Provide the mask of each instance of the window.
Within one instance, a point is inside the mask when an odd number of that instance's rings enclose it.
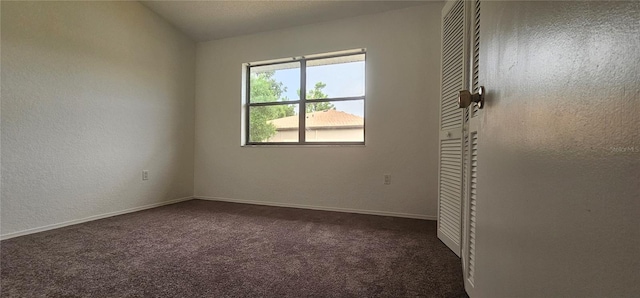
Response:
[[[246,78],[245,133],[247,145],[326,144],[364,144],[365,110],[365,49],[343,53],[298,57],[282,61],[263,63],[251,63],[246,65]]]

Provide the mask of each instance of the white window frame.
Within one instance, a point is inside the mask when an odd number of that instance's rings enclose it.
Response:
[[[327,54],[296,57],[283,60],[265,62],[249,63],[244,64],[244,80],[245,94],[244,107],[243,111],[244,115],[243,135],[244,137],[243,144],[250,146],[270,146],[275,145],[279,146],[302,145],[364,145],[366,137],[366,96],[366,90],[364,95],[360,96],[346,97],[336,97],[320,99],[306,99],[306,69],[307,61],[365,54],[365,68],[366,66],[366,49],[359,49],[357,50],[345,51]],[[365,120],[363,123],[363,141],[343,141],[321,142],[315,141],[307,143],[305,130],[306,124],[306,103],[333,102],[354,101],[360,100],[364,101]],[[298,100],[252,103],[250,96],[251,92],[250,87],[250,76],[252,67],[256,67],[281,64],[289,64],[293,62],[300,62],[300,99]],[[298,142],[254,142],[250,140],[250,108],[264,106],[291,105],[298,105],[299,126],[298,127]]]

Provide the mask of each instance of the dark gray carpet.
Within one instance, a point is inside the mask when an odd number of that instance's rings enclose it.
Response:
[[[1,241],[1,297],[375,297],[466,297],[463,287],[460,259],[436,238],[436,222],[387,217],[194,200],[185,202]]]

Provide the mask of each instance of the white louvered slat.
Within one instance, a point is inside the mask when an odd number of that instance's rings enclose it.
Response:
[[[452,171],[445,168],[442,168],[441,170],[441,174],[443,178],[452,179],[456,179],[460,180],[457,177],[461,175],[461,173]],[[443,183],[443,185],[448,185],[444,183]],[[457,185],[457,183],[453,184],[456,185]]]
[[[459,191],[456,187],[455,183],[451,182],[446,182],[448,183],[443,182],[442,184],[441,182],[441,187],[446,190],[453,193],[454,194],[459,192]]]
[[[463,137],[463,153],[462,157],[463,161],[463,165],[462,167],[463,169],[462,182],[463,198],[467,199],[469,194],[469,180],[470,180],[467,173],[469,173],[469,165],[468,161],[469,157],[469,137],[466,133]],[[467,202],[463,202],[464,205]]]
[[[461,170],[462,157],[461,150],[461,139],[456,139],[440,140],[440,163],[439,208],[439,229],[445,235],[456,245],[460,245],[461,234],[460,229],[460,222],[461,218],[460,214],[461,206],[460,194],[462,173]]]
[[[473,92],[477,92],[479,85],[479,61],[480,39],[480,1],[478,0],[475,3],[475,8],[473,12],[473,25],[472,32],[473,36],[472,43],[472,79],[471,77],[472,83]],[[478,106],[473,104],[473,108],[472,115],[473,117],[477,116],[478,110]]]
[[[469,62],[465,62],[470,48],[468,40],[469,24],[467,3],[462,0],[454,0],[447,3],[443,11],[442,28],[442,45],[440,121],[439,178],[438,237],[459,256],[461,254],[462,242],[462,213],[463,209],[462,202],[463,159],[462,144],[463,129],[465,113],[458,105],[458,91],[468,88],[468,78]]]
[[[459,182],[458,184],[455,180],[461,180],[458,178],[461,174],[462,173],[457,173],[441,171],[441,174],[444,179],[441,180],[455,179],[454,180],[454,181],[443,182],[440,184],[444,187],[447,187],[458,192],[461,192],[459,191],[461,190],[456,188],[459,187]]]
[[[441,129],[445,130],[462,126],[462,112],[457,105],[457,95],[458,91],[463,89],[464,49],[464,1],[457,1],[445,16],[443,24],[442,55],[442,79],[441,84],[442,88],[441,101]]]
[[[458,213],[459,208],[460,207],[454,204],[443,204],[443,207],[444,211],[445,211],[453,215],[454,215],[457,213]]]
[[[441,161],[446,162],[455,162],[455,159],[453,158],[447,157],[443,157],[442,156]]]
[[[440,205],[446,207],[454,208],[456,210],[450,210],[455,212],[454,215],[456,214],[460,212],[458,211],[456,211],[457,209],[458,210],[460,206],[459,203],[454,200],[449,200],[448,202],[444,202],[444,203]],[[442,196],[452,198],[459,196],[459,194],[452,194],[448,192],[444,192],[443,191]],[[456,215],[456,219],[458,216]]]
[[[467,263],[468,267],[467,273],[467,277],[472,284],[474,280],[475,257],[476,257],[475,251],[476,229],[476,214],[477,197],[476,193],[477,187],[477,180],[478,142],[478,136],[477,132],[470,133],[470,157],[471,161],[470,172],[472,178],[470,180],[469,213],[468,242],[468,249],[469,259]]]
[[[459,190],[455,189],[452,187],[443,185],[441,189],[441,190],[443,193],[443,195],[454,196],[458,195],[459,194]],[[446,203],[443,205],[456,205],[457,207],[457,204],[453,203]]]
[[[459,160],[453,160],[453,158],[452,157],[448,157],[445,161],[445,159],[441,159],[441,165],[446,167],[451,168],[456,171],[459,172],[459,163],[458,165]],[[452,153],[445,150],[441,151],[444,153]]]
[[[443,218],[445,218],[449,220],[454,221],[455,219],[455,212],[451,210],[449,210],[454,208],[453,206],[449,206],[449,207],[443,207],[443,210],[440,212],[443,212]],[[452,236],[453,238],[453,233]],[[450,208],[448,209],[446,208]]]

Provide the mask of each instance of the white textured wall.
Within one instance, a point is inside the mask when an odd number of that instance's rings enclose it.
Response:
[[[195,178],[195,195],[262,202],[391,212],[435,217],[437,208],[437,160],[440,41],[440,13],[443,3],[429,3],[423,6],[354,18],[198,44],[197,50]],[[366,147],[274,147],[264,148],[240,147],[241,121],[241,85],[242,63],[348,49],[367,48],[366,85]],[[383,185],[383,176],[386,172],[392,174],[392,185]]]
[[[1,231],[2,235],[193,195],[194,96],[195,74],[195,43],[137,2],[3,2],[1,18],[2,157]],[[150,180],[142,182],[140,173],[144,169],[150,170]]]

